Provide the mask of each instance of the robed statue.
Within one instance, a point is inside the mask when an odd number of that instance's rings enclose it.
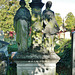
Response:
[[[58,31],[59,33],[59,28],[55,18],[54,12],[51,10],[50,9],[52,5],[52,2],[50,1],[49,0],[46,4],[46,8],[43,12],[43,31],[44,35],[43,33],[43,39],[45,39],[44,42],[46,46],[46,49],[50,51],[50,52],[54,52],[54,43],[53,45],[54,41],[54,36]],[[45,42],[45,40],[46,40],[46,41]]]
[[[24,0],[21,0],[20,3],[21,7],[18,9],[14,18],[14,26],[16,34],[16,40],[18,44],[18,51],[27,51],[28,49],[28,38],[30,25],[31,20],[31,16],[29,11],[25,6],[26,4]]]

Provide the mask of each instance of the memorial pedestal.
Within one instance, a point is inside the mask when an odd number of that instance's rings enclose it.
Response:
[[[60,59],[59,56],[56,55],[56,53],[46,54],[45,54],[32,53],[28,54],[24,54],[26,55],[20,54],[21,55],[17,54],[15,57],[15,59],[14,59],[17,65],[17,75],[56,75],[56,64],[59,60]],[[21,58],[20,59],[20,57],[21,57]]]

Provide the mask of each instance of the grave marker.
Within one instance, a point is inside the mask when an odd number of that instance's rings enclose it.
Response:
[[[5,53],[6,57],[8,57],[8,50],[7,52],[8,44],[10,44],[4,41],[1,41],[0,39],[0,53]]]

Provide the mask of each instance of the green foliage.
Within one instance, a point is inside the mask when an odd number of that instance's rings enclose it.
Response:
[[[57,65],[59,65],[57,67],[57,71],[58,75],[71,75],[71,64],[72,56],[71,45],[71,43],[72,45],[71,40],[66,40],[62,39],[59,44],[56,45],[55,50],[55,51],[60,57],[61,58]],[[68,74],[68,72],[69,72],[69,73]]]
[[[71,43],[72,45],[71,40],[63,40],[65,41],[61,40],[59,45],[58,43],[55,48],[55,52],[60,56],[61,60],[60,61],[66,65],[64,66],[68,66],[66,67],[70,66],[71,68],[71,60],[72,56],[71,52],[72,54],[71,47]],[[63,64],[62,63],[62,65],[63,65]]]
[[[62,19],[59,13],[56,13],[55,16],[57,23],[59,27],[62,25]]]
[[[75,16],[71,13],[73,12],[69,12],[66,17],[66,21],[64,22],[68,25],[66,25],[67,30],[71,31],[71,29],[75,27]]]
[[[59,42],[60,40],[59,44],[56,44],[55,48],[55,52],[62,58],[63,57],[65,52],[68,48],[69,51],[71,48],[71,41],[70,40],[60,39]]]
[[[17,75],[17,71],[16,64],[10,60],[10,61],[13,63],[8,65],[6,75]]]
[[[14,24],[13,19],[15,14],[19,7],[20,7],[19,2],[20,1],[14,0],[11,1],[7,0],[1,0],[0,3],[1,8],[0,11],[0,27],[4,32],[9,31],[14,31],[13,22]],[[30,0],[26,0],[26,7],[30,10],[31,10],[28,3]]]
[[[71,67],[72,54],[70,53],[72,53],[71,48],[71,43],[72,45],[71,41],[68,41],[65,46],[64,49],[62,60],[62,61],[65,60],[64,62],[65,66],[70,67]]]
[[[14,0],[10,1],[5,1],[7,2],[3,4],[4,6],[4,7],[0,9],[0,19],[1,23],[0,21],[0,27],[4,32],[9,31],[14,31],[13,23],[13,19],[17,9],[18,9],[19,5],[19,2]]]
[[[0,6],[1,6],[6,3],[6,0],[0,0]],[[9,0],[7,0],[7,1],[8,1]]]
[[[9,45],[8,48],[8,52],[10,55],[11,52],[15,52],[19,49],[18,48],[17,44],[12,44],[14,45]]]

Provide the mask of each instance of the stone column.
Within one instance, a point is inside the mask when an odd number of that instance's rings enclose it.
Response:
[[[72,34],[72,75],[75,75],[75,30]]]

